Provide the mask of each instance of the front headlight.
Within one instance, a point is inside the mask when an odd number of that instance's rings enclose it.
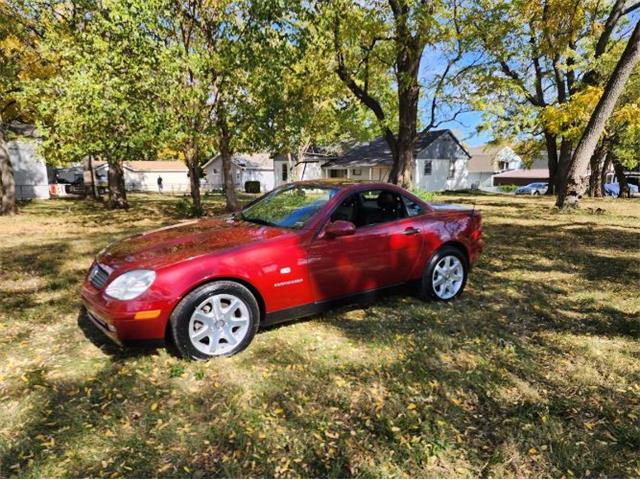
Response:
[[[108,295],[119,300],[130,300],[136,298],[147,290],[152,284],[156,277],[156,272],[149,270],[132,270],[119,276],[109,284],[105,292]]]

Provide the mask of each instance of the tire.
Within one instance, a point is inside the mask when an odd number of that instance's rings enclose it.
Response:
[[[464,289],[466,284],[468,273],[468,262],[466,257],[460,249],[453,246],[444,246],[434,254],[425,268],[422,279],[421,286],[421,297],[426,300],[434,300],[448,302],[452,301],[460,296]],[[449,274],[453,275],[450,277],[444,277]],[[443,281],[440,281],[441,278],[447,278]],[[448,274],[447,269],[452,269]]]
[[[214,357],[233,355],[243,350],[250,344],[258,329],[260,318],[260,310],[256,299],[249,289],[240,284],[230,281],[216,281],[197,288],[184,297],[174,310],[169,320],[170,334],[179,353],[185,358],[200,360],[207,360]]]
[[[534,196],[539,196],[540,194],[541,193],[537,190],[536,189],[533,193]]]

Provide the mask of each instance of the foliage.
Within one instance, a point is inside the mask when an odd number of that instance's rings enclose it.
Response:
[[[418,188],[415,188],[411,190],[413,194],[422,200],[426,202],[431,202],[435,200],[437,196],[436,192],[431,192],[423,190]]]
[[[194,205],[193,201],[185,197],[181,197],[176,204],[176,212],[178,216],[185,218],[196,218],[202,216],[204,212],[203,213],[202,207],[199,208]]]
[[[48,162],[60,164],[79,161],[90,154],[112,163],[156,158],[163,129],[154,86],[159,60],[155,53],[158,42],[150,39],[141,28],[154,20],[145,1],[138,4],[108,0],[104,2],[102,10],[91,8],[82,13],[88,18],[81,24],[58,17],[49,11],[44,13],[42,23],[48,29],[41,50],[45,62],[59,65],[58,71],[47,79],[30,83],[26,98],[35,103],[40,120],[39,125],[44,137],[43,148]]]
[[[589,0],[546,0],[539,2],[496,0],[481,0],[471,9],[469,19],[478,47],[488,58],[484,68],[478,69],[476,80],[479,86],[479,95],[474,102],[476,107],[484,111],[486,122],[479,128],[491,131],[496,137],[524,141],[528,151],[546,151],[551,175],[551,187],[560,182],[557,172],[568,165],[575,144],[580,136],[582,123],[599,98],[603,82],[619,55],[620,48],[625,42],[625,29],[627,22],[624,12],[625,2]],[[535,140],[539,145],[533,150]]]
[[[586,207],[605,211],[598,216],[584,210],[561,215],[551,212],[551,200],[487,195],[445,197],[451,202],[476,203],[483,215],[486,249],[470,277],[464,297],[452,304],[424,303],[405,293],[384,298],[366,306],[352,306],[260,332],[244,353],[204,364],[182,360],[165,351],[124,350],[111,345],[80,318],[79,288],[95,254],[106,244],[129,235],[176,222],[175,198],[133,195],[129,211],[103,212],[82,201],[32,201],[17,218],[0,221],[0,477],[419,477],[638,477],[640,356],[637,293],[639,251],[637,232],[640,214],[637,200],[585,200]],[[206,198],[205,207],[223,212],[224,197]]]
[[[515,192],[519,187],[520,186],[511,184],[512,185],[501,185],[499,188],[500,190],[504,192],[509,193]]]

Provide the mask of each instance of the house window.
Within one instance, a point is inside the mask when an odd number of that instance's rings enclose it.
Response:
[[[354,176],[361,176],[362,174],[362,169],[352,169],[352,170],[351,174]]]
[[[215,169],[214,167],[213,172],[214,174],[218,174],[218,169]]]
[[[432,175],[432,161],[430,160],[425,160],[423,172],[424,175],[427,176]]]
[[[342,178],[346,177],[346,170],[338,169],[333,169],[329,170],[329,177],[332,178]]]
[[[288,167],[286,163],[282,163],[281,166],[281,177],[283,182],[286,182],[288,179]]]
[[[456,169],[456,164],[455,160],[450,160],[448,176],[449,180],[450,179],[455,177]]]

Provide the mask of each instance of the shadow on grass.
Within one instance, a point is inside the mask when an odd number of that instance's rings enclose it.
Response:
[[[345,307],[296,323],[265,329],[243,355],[200,365],[116,347],[79,314],[77,322],[84,335],[108,357],[99,359],[96,371],[78,376],[57,376],[51,359],[7,380],[0,393],[4,402],[28,402],[28,411],[14,436],[0,445],[0,476],[38,476],[42,472],[71,477],[88,476],[245,476],[363,476],[637,476],[640,428],[631,416],[640,408],[634,384],[640,383],[638,372],[630,368],[638,359],[638,314],[600,295],[634,294],[638,280],[636,235],[610,225],[515,225],[501,212],[484,225],[488,241],[484,257],[471,274],[468,291],[454,304],[423,303],[405,294],[388,296],[364,307]],[[15,273],[30,272],[61,292],[80,279],[80,271],[62,272],[56,253],[31,247],[23,254],[2,250],[2,265]],[[599,342],[609,344],[617,357],[588,352]],[[28,301],[0,307],[7,314],[31,308]],[[66,302],[78,309],[71,291],[54,302]],[[57,247],[66,252],[75,239],[71,234]],[[37,305],[37,285],[24,293]],[[624,383],[605,380],[611,375],[624,375]],[[7,289],[2,299],[12,299]]]

